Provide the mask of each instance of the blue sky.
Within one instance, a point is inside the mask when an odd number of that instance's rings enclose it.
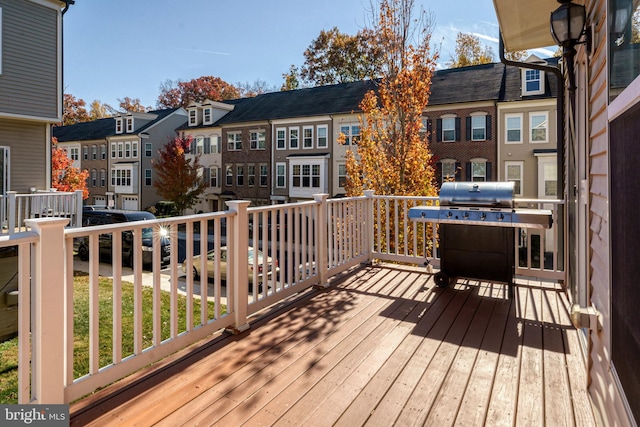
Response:
[[[293,64],[300,66],[304,61],[303,52],[322,30],[337,26],[342,32],[354,34],[369,22],[370,0],[170,0],[76,0],[64,17],[64,91],[90,103],[96,99],[116,107],[119,99],[126,97],[139,98],[145,106],[155,107],[161,84],[167,80],[188,80],[206,75],[219,77],[231,84],[253,82],[259,79],[279,88],[283,81],[282,75]],[[456,35],[460,31],[477,35],[497,53],[498,27],[492,0],[415,0],[416,5],[431,11],[436,21],[432,41],[441,52],[440,62],[444,65],[453,53]]]

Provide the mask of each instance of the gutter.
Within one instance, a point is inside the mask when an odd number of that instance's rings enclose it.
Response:
[[[565,102],[565,92],[564,77],[562,72],[558,67],[514,61],[505,58],[504,43],[502,33],[500,30],[499,39],[499,53],[501,62],[506,65],[522,68],[535,69],[551,73],[556,76],[557,84],[557,109],[556,120],[557,158],[557,179],[558,187],[562,192],[562,199],[568,203],[568,193],[569,189],[565,189],[565,143],[564,139],[565,133],[564,108]],[[566,252],[564,247],[565,237],[558,244],[559,248],[563,251],[563,267],[565,271],[565,283],[567,283],[567,261]],[[564,230],[559,230],[558,236],[566,237],[565,233],[568,215],[568,205],[565,205],[565,223],[563,226]]]

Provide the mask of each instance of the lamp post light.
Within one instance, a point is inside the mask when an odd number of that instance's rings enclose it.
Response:
[[[585,33],[586,12],[584,6],[572,3],[570,0],[557,0],[561,4],[556,10],[552,12],[550,18],[551,34],[556,43],[564,49],[562,55],[565,60],[569,77],[569,84],[568,89],[571,93],[575,92],[574,63],[573,58],[576,53],[575,45],[588,41],[579,41]]]

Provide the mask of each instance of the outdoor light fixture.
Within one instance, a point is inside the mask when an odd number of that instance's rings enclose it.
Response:
[[[615,0],[613,2],[611,24],[612,39],[615,46],[618,47],[629,41],[630,35],[626,35],[630,30],[629,23],[633,14],[633,0]]]
[[[551,31],[552,36],[556,43],[563,48],[563,57],[566,61],[569,78],[569,85],[568,89],[571,93],[576,89],[574,81],[573,65],[573,57],[576,53],[575,44],[588,43],[588,36],[582,41],[579,40],[586,34],[585,26],[586,20],[586,14],[584,6],[572,3],[570,0],[557,0],[561,4],[556,10],[552,12],[550,17]]]

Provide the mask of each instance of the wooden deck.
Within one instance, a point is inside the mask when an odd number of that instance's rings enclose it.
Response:
[[[163,426],[226,425],[361,426],[422,425],[445,426],[589,426],[596,425],[586,389],[586,374],[577,331],[570,325],[567,298],[556,284],[518,280],[514,299],[507,299],[505,285],[461,279],[455,287],[444,289],[434,287],[433,278],[422,269],[384,265],[361,268],[326,290],[316,290],[252,323],[251,329],[237,336],[224,333],[184,351],[154,368],[147,369],[71,406],[71,425]]]

